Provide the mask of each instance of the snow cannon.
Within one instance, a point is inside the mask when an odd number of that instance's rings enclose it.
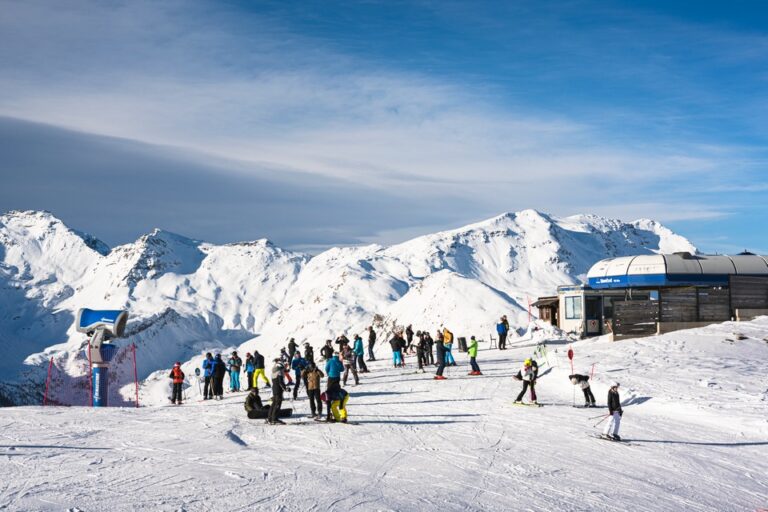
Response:
[[[87,334],[90,338],[88,348],[92,374],[92,407],[106,407],[108,403],[108,376],[109,364],[117,352],[117,347],[108,341],[113,338],[118,338],[124,335],[129,312],[121,310],[94,310],[83,308],[78,311],[76,319],[76,327],[78,332]]]

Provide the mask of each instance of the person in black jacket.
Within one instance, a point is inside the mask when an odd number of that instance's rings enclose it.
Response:
[[[262,412],[270,408],[263,405],[258,391],[258,387],[252,387],[245,400],[244,407],[250,419],[255,419],[259,417],[259,413],[265,414]]]
[[[610,419],[607,423],[602,436],[604,437],[618,441],[622,440],[618,434],[621,420],[623,413],[618,390],[619,386],[619,382],[613,382],[607,396],[607,404],[608,406]],[[613,434],[609,434],[612,428]]]
[[[435,343],[436,353],[435,357],[436,357],[438,367],[434,380],[444,380],[447,378],[443,376],[443,372],[446,364],[445,361],[445,355],[446,351],[445,347],[440,338],[440,334],[438,331],[438,339]]]
[[[417,331],[416,336],[418,340],[416,343],[416,356],[418,364],[418,370],[422,373],[424,373],[424,364],[426,364],[425,349],[425,340],[424,335],[421,331]]]
[[[308,362],[313,363],[314,363],[314,350],[308,342],[307,341],[304,345],[304,357]]]
[[[375,361],[375,357],[373,352],[373,348],[376,340],[376,333],[373,328],[373,326],[369,326],[368,329],[369,332],[368,337],[368,352],[369,356],[368,361]]]
[[[267,421],[270,425],[281,424],[285,423],[281,420],[277,418],[282,404],[284,391],[286,390],[286,386],[284,379],[285,370],[279,358],[275,360],[275,365],[272,370],[271,378],[272,386],[272,400]]]
[[[334,353],[334,349],[332,345],[332,340],[326,340],[326,344],[321,348],[320,353],[324,361],[330,360]]]
[[[289,361],[292,361],[295,353],[297,349],[297,345],[294,338],[290,338],[290,339],[287,345],[288,351]]]
[[[433,350],[434,341],[428,331],[424,331],[423,334],[425,342],[424,351],[425,349],[425,365],[435,365],[434,355]]]
[[[591,391],[589,381],[589,376],[585,375],[577,374],[568,376],[572,384],[581,388],[583,392],[585,400],[585,407],[596,407],[596,403],[595,398]]]
[[[213,393],[215,398],[219,400],[223,399],[223,383],[224,377],[227,373],[227,369],[226,365],[222,359],[221,354],[217,353],[214,358],[213,381],[214,379]]]
[[[407,345],[406,343],[406,349],[404,353],[410,353],[412,350],[414,336],[414,332],[412,328],[412,324],[409,324],[406,328],[405,332]]]

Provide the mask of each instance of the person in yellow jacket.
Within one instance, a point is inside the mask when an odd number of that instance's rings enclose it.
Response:
[[[478,349],[478,342],[475,337],[476,336],[471,336],[470,342],[468,346],[468,354],[470,358],[471,371],[470,371],[469,375],[475,376],[482,375],[482,374],[476,360]]]
[[[321,399],[327,403],[328,410],[333,414],[327,418],[329,422],[338,422],[347,423],[348,414],[347,411],[347,404],[349,400],[349,394],[343,388],[338,388],[338,389],[326,391],[321,395]]]

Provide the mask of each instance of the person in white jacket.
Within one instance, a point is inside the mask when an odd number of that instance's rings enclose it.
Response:
[[[523,387],[516,399],[514,403],[522,403],[522,399],[526,391],[530,386],[531,400],[531,404],[537,404],[537,399],[535,391],[535,384],[538,372],[538,368],[534,368],[533,361],[530,359],[526,359],[521,370],[515,375],[515,379],[523,381]]]

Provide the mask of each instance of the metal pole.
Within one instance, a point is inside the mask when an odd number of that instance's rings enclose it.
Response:
[[[51,357],[48,369],[45,387],[44,397],[43,398],[43,406],[47,406],[47,400],[49,388],[49,384],[51,377],[53,362],[53,357]]]
[[[139,406],[139,388],[137,372],[136,355],[136,347],[135,343],[132,343],[133,360],[135,385],[136,407],[137,409]]]

